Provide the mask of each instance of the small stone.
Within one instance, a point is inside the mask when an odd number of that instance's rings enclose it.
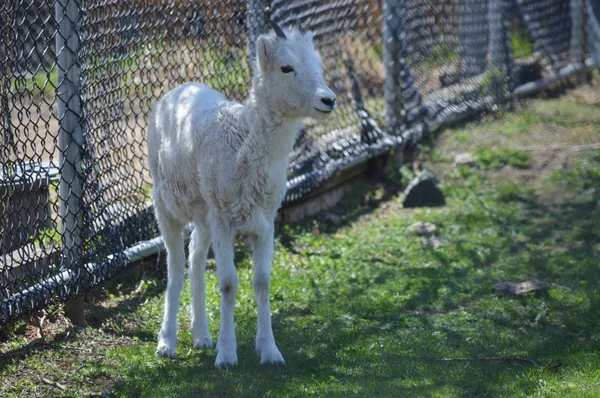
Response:
[[[436,249],[443,245],[442,244],[440,240],[435,238],[428,238],[424,240],[424,244],[429,247],[433,249]]]
[[[408,229],[416,235],[419,236],[431,236],[435,233],[436,229],[436,225],[433,224],[428,222],[420,221],[410,226]]]
[[[324,220],[328,222],[334,226],[339,226],[341,225],[343,221],[341,217],[335,214],[329,212],[324,214]]]
[[[477,162],[477,158],[473,155],[470,153],[460,153],[455,156],[454,161],[454,165],[472,165],[476,163]]]
[[[510,282],[498,283],[494,285],[493,289],[496,294],[508,296],[517,296],[525,294],[531,292],[537,292],[548,289],[549,285],[545,283],[535,280],[523,281],[525,282],[516,283]]]
[[[438,187],[432,174],[424,170],[420,175],[413,180],[407,187],[404,192],[402,201],[403,207],[408,208],[430,206],[441,206],[445,205],[445,199],[443,194]]]

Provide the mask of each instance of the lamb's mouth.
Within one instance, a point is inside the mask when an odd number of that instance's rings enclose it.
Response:
[[[331,113],[333,109],[326,111],[319,109],[315,107],[314,109],[315,109],[320,112],[323,113],[328,114],[326,113]]]

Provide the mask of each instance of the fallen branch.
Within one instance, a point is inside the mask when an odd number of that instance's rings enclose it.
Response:
[[[535,366],[540,367],[535,361],[529,359],[518,357],[492,357],[474,358],[470,358],[460,357],[458,358],[422,358],[425,359],[429,359],[443,361],[449,361],[472,362],[514,362],[530,364]]]
[[[87,392],[82,395],[89,397],[96,397],[109,398],[110,396],[109,394],[102,392]]]
[[[41,345],[46,344],[40,339],[38,339],[31,342],[26,346],[22,348],[7,353],[2,355],[6,358],[10,358],[19,356],[27,354],[35,348]]]
[[[46,378],[41,378],[41,381],[46,384],[60,389],[63,391],[66,391],[67,389],[65,386],[57,382],[55,382]]]

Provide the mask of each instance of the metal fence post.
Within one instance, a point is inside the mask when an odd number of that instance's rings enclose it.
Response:
[[[61,256],[61,270],[72,270],[74,275],[71,293],[81,294],[81,286],[77,285],[83,268],[81,263],[83,247],[83,218],[81,206],[83,188],[82,173],[82,151],[84,140],[81,125],[81,110],[79,86],[80,82],[79,47],[79,3],[75,0],[58,0],[55,5],[55,16],[58,26],[56,38],[57,70],[57,97],[59,129],[58,142],[61,156],[60,163],[60,176],[59,193],[62,243]],[[84,316],[83,297],[79,297],[67,305],[67,314],[74,324],[84,324]]]
[[[587,49],[591,58],[595,63],[595,65],[600,67],[600,24],[594,13],[594,9],[592,6],[592,0],[584,0],[586,19],[585,33],[587,37]]]
[[[404,55],[402,41],[406,37],[401,37],[402,27],[402,18],[399,16],[404,4],[404,0],[384,0],[383,5],[383,46],[385,70],[384,96],[385,104],[385,121],[387,133],[397,139],[401,139],[402,134],[405,130],[405,121],[402,115],[405,111],[403,97],[402,86],[404,69],[405,65],[402,64]],[[392,157],[391,162],[391,167],[401,167],[405,160],[406,140],[403,139]]]
[[[491,75],[491,88],[496,104],[504,104],[508,99],[512,86],[512,59],[510,51],[510,38],[508,32],[510,21],[507,0],[488,0],[488,12],[489,34],[488,50],[489,68]]]
[[[583,17],[583,7],[582,0],[570,0],[571,30],[570,49],[572,61],[577,64],[583,64],[585,60],[584,57],[584,40]]]
[[[475,76],[485,71],[486,63],[481,51],[486,45],[485,40],[486,36],[483,29],[478,29],[478,27],[487,22],[485,11],[486,2],[481,0],[464,0],[462,11],[464,15],[459,25],[459,47],[463,59],[463,63],[461,72],[464,78]]]
[[[400,137],[402,132],[402,114],[403,108],[401,82],[402,82],[402,67],[400,62],[401,46],[400,30],[401,21],[399,17],[401,10],[402,0],[385,0],[383,4],[383,27],[385,76],[384,97],[386,106],[385,119],[388,133],[396,137]]]
[[[502,28],[501,13],[501,4],[503,0],[488,0],[488,10],[489,32],[488,54],[488,58],[490,61],[490,70],[494,70],[497,69],[502,70],[504,65],[504,50],[503,48],[504,44]]]
[[[266,29],[266,0],[247,0],[247,14],[246,18],[247,34],[247,40],[248,44],[247,49],[247,61],[251,71],[253,70],[253,64],[256,52],[256,41],[260,34],[265,33]]]

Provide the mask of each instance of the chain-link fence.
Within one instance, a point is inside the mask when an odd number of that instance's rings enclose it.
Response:
[[[390,149],[415,143],[432,130],[466,116],[510,105],[514,97],[526,94],[587,68],[587,54],[599,61],[600,35],[597,6],[590,0],[234,0],[137,0],[130,2],[103,0],[5,0],[0,6],[0,161],[0,215],[2,222],[0,253],[0,324],[51,302],[75,297],[114,275],[132,261],[157,251],[161,245],[149,198],[151,183],[147,167],[145,129],[151,107],[160,96],[181,83],[193,80],[207,84],[234,100],[244,101],[250,79],[254,41],[267,27],[269,18],[281,25],[298,24],[312,31],[325,63],[327,84],[337,93],[339,108],[331,119],[321,124],[307,118],[304,123],[290,161],[286,204],[298,201],[341,170]]]

